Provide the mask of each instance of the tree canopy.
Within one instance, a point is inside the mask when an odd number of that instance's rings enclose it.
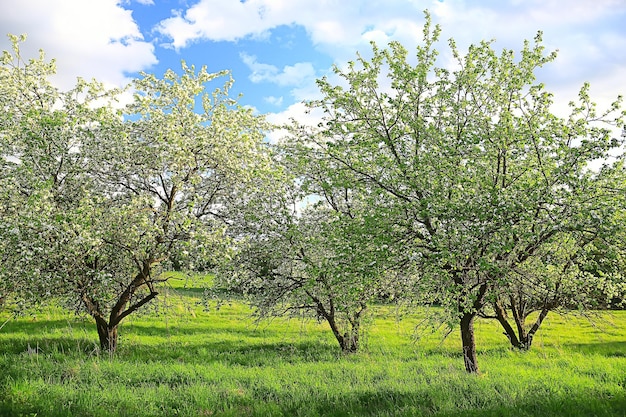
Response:
[[[474,318],[516,281],[516,275],[524,268],[542,269],[531,261],[567,241],[579,248],[612,232],[606,220],[625,207],[614,202],[623,189],[604,188],[605,179],[623,169],[609,162],[610,155],[622,145],[612,129],[624,127],[621,97],[605,112],[598,112],[589,95],[589,85],[582,86],[577,102],[571,104],[571,115],[563,119],[552,112],[553,97],[535,77],[535,70],[555,59],[556,53],[546,53],[539,33],[533,42],[525,42],[518,56],[511,50],[495,51],[491,41],[471,46],[463,55],[451,39],[449,45],[455,68],[437,67],[439,27],[432,27],[428,15],[422,44],[417,47],[414,65],[405,48],[395,41],[383,50],[374,44],[371,59],[359,58],[345,69],[334,69],[343,82],[334,86],[326,77],[318,81],[323,98],[309,104],[324,111],[324,121],[317,127],[298,127],[295,142],[312,144],[333,169],[326,173],[327,181],[344,185],[361,194],[366,212],[387,224],[397,251],[407,254],[406,263],[414,264],[420,272],[420,298],[429,293],[430,301],[442,305],[460,325],[466,371],[478,372],[473,328]],[[590,169],[591,162],[605,160],[599,171]],[[539,272],[542,281],[549,280],[551,274]]]
[[[171,268],[171,256],[190,268],[217,257],[226,244],[227,208],[244,197],[249,180],[269,167],[267,149],[264,142],[266,122],[228,96],[231,78],[211,93],[205,91],[210,82],[227,74],[213,74],[183,65],[181,76],[170,70],[160,79],[147,73],[132,83],[134,100],[122,109],[112,107],[120,91],[105,91],[98,83],[79,80],[74,91],[60,92],[50,84],[49,76],[54,73],[54,63],[47,63],[43,56],[25,63],[20,57],[18,38],[14,37],[14,53],[4,53],[1,73],[5,113],[2,119],[3,199],[0,205],[3,212],[3,281],[9,290],[17,290],[18,299],[62,297],[95,318],[102,349],[115,350],[117,343],[117,327],[124,318],[155,298],[158,293],[158,284],[168,278],[163,273]]]

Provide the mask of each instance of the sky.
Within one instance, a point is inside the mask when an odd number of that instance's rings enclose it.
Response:
[[[537,31],[543,31],[544,43],[549,50],[558,50],[558,58],[539,74],[547,89],[555,93],[557,107],[565,108],[584,82],[591,82],[591,96],[601,105],[607,105],[619,94],[626,94],[626,0],[166,0],[0,0],[0,51],[11,48],[6,34],[25,34],[29,37],[22,48],[24,55],[34,58],[42,48],[48,58],[56,58],[58,74],[53,81],[62,89],[71,89],[77,77],[94,78],[109,85],[123,85],[142,71],[162,75],[168,68],[180,72],[181,60],[199,67],[206,65],[211,72],[230,70],[235,81],[233,92],[241,95],[240,104],[254,108],[274,122],[286,121],[289,117],[304,118],[302,101],[319,97],[315,79],[332,75],[332,65],[343,67],[359,53],[367,57],[372,40],[382,47],[392,40],[398,40],[411,52],[421,40],[425,9],[429,10],[434,22],[442,27],[440,48],[445,66],[447,39],[454,38],[461,52],[473,43],[494,39],[494,48],[520,50],[524,39],[533,39]]]

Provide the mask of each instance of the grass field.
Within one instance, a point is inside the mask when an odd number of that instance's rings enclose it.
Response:
[[[9,322],[0,331],[0,415],[24,416],[626,416],[626,312],[605,313],[593,323],[581,318],[551,315],[535,339],[532,351],[524,353],[512,351],[495,323],[482,320],[476,324],[481,375],[467,375],[464,371],[457,332],[443,341],[440,333],[413,338],[416,318],[397,322],[392,315],[377,313],[370,322],[363,352],[343,357],[327,327],[314,321],[282,320],[256,325],[246,307],[237,303],[208,313],[194,303],[199,291],[180,289],[164,294],[158,310],[126,319],[120,331],[120,350],[112,357],[99,355],[95,327],[90,319],[73,316],[52,308]],[[0,313],[0,325],[9,317]]]

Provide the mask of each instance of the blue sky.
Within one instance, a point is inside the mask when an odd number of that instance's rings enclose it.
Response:
[[[179,70],[181,59],[197,66],[207,65],[210,71],[230,69],[235,80],[234,92],[244,94],[241,103],[255,108],[273,121],[284,121],[290,116],[302,117],[302,100],[316,97],[315,79],[330,74],[332,64],[342,66],[354,57],[357,51],[367,54],[372,39],[382,46],[391,40],[400,40],[410,51],[421,38],[424,8],[430,10],[434,21],[442,26],[442,65],[446,63],[446,39],[453,37],[461,49],[484,39],[496,39],[496,48],[520,48],[524,39],[531,39],[539,29],[543,31],[546,47],[559,50],[559,58],[540,75],[550,91],[556,92],[560,107],[572,99],[583,82],[591,82],[593,97],[602,104],[608,103],[619,93],[626,94],[626,0],[267,0],[0,0],[0,27],[2,33],[27,34],[26,54],[33,56],[42,47],[49,58],[56,58],[59,74],[54,81],[62,88],[71,88],[77,76],[97,79],[112,85],[122,85],[141,70],[161,74],[168,68]],[[0,38],[0,49],[9,49],[7,37]]]

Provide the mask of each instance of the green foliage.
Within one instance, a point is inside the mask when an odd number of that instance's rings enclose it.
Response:
[[[315,177],[316,173],[324,173],[326,168],[318,165],[319,160],[312,159],[309,153],[315,151],[307,147],[277,146],[276,157],[283,168],[282,175],[275,176],[270,190],[260,186],[254,199],[249,203],[240,226],[234,228],[237,244],[230,259],[226,260],[217,276],[218,287],[241,294],[255,307],[259,319],[286,315],[327,321],[343,352],[356,352],[364,333],[363,326],[369,304],[384,297],[392,297],[398,285],[394,281],[395,276],[388,266],[396,260],[388,244],[384,244],[385,231],[377,225],[377,219],[363,215],[359,207],[363,202],[350,189],[324,183],[324,177]],[[306,202],[314,190],[324,196],[313,202]]]
[[[4,222],[0,229],[2,245],[1,290],[14,295],[18,301],[46,300],[54,296],[64,297],[76,310],[85,310],[96,320],[102,348],[114,350],[116,346],[116,327],[123,319],[157,297],[156,284],[167,278],[162,273],[175,253],[178,268],[194,269],[216,261],[227,245],[228,208],[243,204],[250,179],[266,171],[269,164],[264,138],[265,121],[227,96],[232,78],[210,93],[205,92],[209,84],[227,73],[212,74],[182,64],[182,76],[168,70],[162,79],[146,74],[133,82],[134,101],[121,110],[113,107],[121,91],[107,91],[97,83],[78,80],[76,88],[68,92],[61,92],[52,87],[48,77],[54,73],[54,63],[46,63],[43,54],[37,59],[24,62],[19,52],[20,38],[12,37],[14,53],[4,53],[0,74],[5,102],[0,128],[3,185],[0,204]]]
[[[589,95],[589,86],[584,84],[568,118],[561,118],[551,112],[552,96],[535,78],[535,70],[553,61],[557,55],[545,52],[540,32],[532,42],[525,42],[519,54],[507,49],[497,53],[490,41],[471,46],[463,55],[450,40],[450,50],[454,60],[454,69],[437,66],[439,27],[432,27],[427,14],[423,42],[416,50],[417,64],[412,64],[405,47],[394,41],[384,50],[373,44],[371,60],[360,57],[345,69],[334,69],[341,85],[334,85],[325,77],[318,82],[323,98],[309,104],[324,111],[324,120],[317,128],[294,126],[295,146],[311,149],[310,158],[320,160],[322,188],[347,187],[364,202],[359,208],[384,227],[395,252],[405,254],[405,261],[396,264],[419,271],[413,292],[418,299],[444,306],[450,323],[460,323],[468,372],[478,371],[471,325],[476,315],[516,283],[520,268],[540,267],[532,258],[544,254],[563,240],[573,239],[579,251],[596,238],[602,239],[615,232],[611,219],[624,210],[623,185],[612,189],[604,186],[616,172],[609,157],[621,146],[623,140],[613,137],[613,129],[625,126],[620,97],[606,112],[598,112]],[[592,287],[578,286],[577,298],[596,295]],[[606,160],[603,170],[592,171],[589,164],[599,159]],[[539,270],[535,275],[548,282],[553,278]],[[522,285],[534,287],[529,279]],[[563,277],[581,278],[575,273]],[[570,283],[557,288],[571,288]],[[574,302],[570,299],[558,305]]]
[[[0,230],[2,238],[2,262],[0,282],[6,292],[17,296],[18,305],[48,298],[57,288],[72,279],[67,274],[81,257],[83,249],[79,242],[92,237],[83,233],[85,228],[84,210],[79,208],[80,204],[92,200],[93,179],[88,173],[89,162],[81,150],[93,140],[102,126],[112,122],[116,118],[110,107],[97,102],[107,102],[116,92],[105,92],[98,83],[78,80],[76,87],[68,92],[60,92],[50,84],[49,78],[55,71],[54,62],[46,62],[42,51],[39,58],[24,62],[18,44],[26,38],[10,36],[13,43],[13,53],[4,51],[0,68],[0,79],[2,86],[2,113],[0,120],[1,190],[0,205],[3,221]]]

